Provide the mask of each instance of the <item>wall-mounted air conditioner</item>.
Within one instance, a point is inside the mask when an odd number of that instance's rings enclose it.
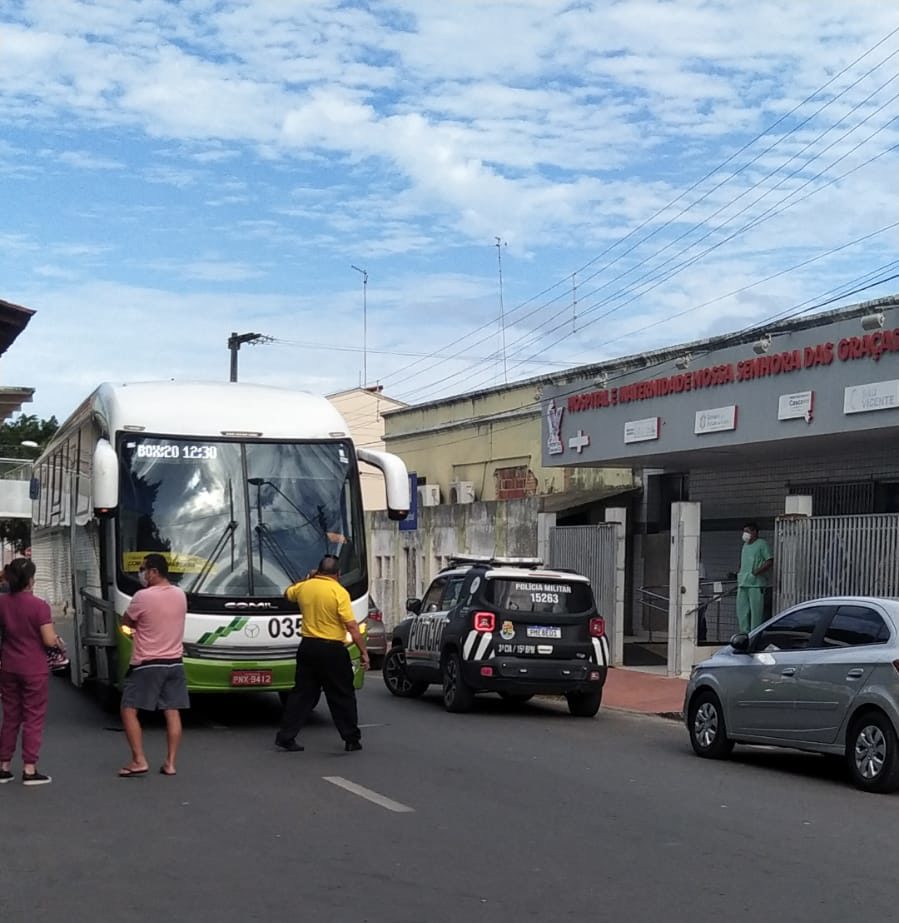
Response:
[[[441,500],[440,489],[439,485],[435,484],[427,484],[418,486],[418,494],[419,504],[423,507],[431,507],[440,505]]]
[[[475,493],[473,481],[457,481],[450,484],[450,503],[455,504],[465,504],[475,502]]]

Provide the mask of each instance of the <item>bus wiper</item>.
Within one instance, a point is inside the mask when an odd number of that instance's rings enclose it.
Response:
[[[227,544],[229,539],[233,537],[238,525],[237,520],[231,519],[225,528],[210,556],[206,561],[195,579],[186,592],[190,594],[198,592],[200,587],[205,581],[213,569]]]
[[[297,582],[299,578],[295,574],[291,560],[273,534],[267,524],[260,523],[255,527],[260,543],[260,547],[267,546],[274,559],[288,577],[292,584]]]
[[[248,478],[248,483],[260,489],[264,485],[268,485],[276,492],[298,513],[302,516],[306,523],[318,531],[323,537],[327,537],[326,531],[322,527],[321,523],[312,518],[285,494],[273,481],[263,478]]]

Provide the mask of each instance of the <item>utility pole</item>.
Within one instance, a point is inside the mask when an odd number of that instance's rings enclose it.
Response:
[[[351,268],[358,272],[362,275],[363,289],[363,354],[362,385],[364,389],[367,385],[367,291],[368,271],[351,264]]]
[[[498,258],[499,284],[500,321],[503,368],[503,376],[504,384],[508,384],[508,379],[506,349],[505,324],[503,292],[502,261],[501,259],[502,247],[508,245],[499,236],[495,236]]]
[[[231,352],[230,371],[230,382],[237,382],[238,378],[238,352],[242,344],[269,340],[270,338],[258,333],[237,334],[236,332],[232,332],[228,340],[228,348]]]

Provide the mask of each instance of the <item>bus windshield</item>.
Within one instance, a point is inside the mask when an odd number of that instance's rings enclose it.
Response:
[[[339,556],[342,582],[349,588],[366,584],[364,534],[358,474],[350,441],[257,443],[148,436],[125,433],[120,438],[121,475],[118,524],[118,569],[121,588],[127,592],[136,591],[138,571],[143,555],[159,551],[169,560],[170,579],[190,594],[237,597],[280,596],[288,585],[306,576],[328,552]]]

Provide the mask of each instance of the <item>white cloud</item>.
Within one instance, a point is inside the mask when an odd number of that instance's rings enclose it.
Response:
[[[879,0],[802,0],[739,5],[726,0],[635,0],[585,4],[558,0],[401,0],[366,6],[334,1],[222,3],[218,0],[19,0],[0,23],[0,173],[7,181],[0,225],[0,267],[8,298],[37,308],[36,320],[4,359],[4,372],[63,367],[76,343],[90,368],[118,375],[219,374],[225,366],[224,336],[248,321],[270,334],[296,339],[298,327],[341,342],[361,340],[358,281],[350,263],[370,269],[370,341],[408,352],[433,351],[482,326],[455,347],[486,356],[498,347],[496,235],[503,237],[507,341],[520,374],[535,372],[535,358],[551,362],[686,338],[799,301],[897,258],[896,232],[843,251],[836,248],[888,223],[899,141],[892,84],[899,41],[895,35],[793,116],[790,110],[896,27],[894,9]],[[240,353],[246,373],[288,384],[302,376],[330,391],[357,381],[359,357],[261,347]],[[402,373],[409,360],[374,355],[369,367],[399,390],[418,395],[463,388],[496,378],[497,366],[438,360]],[[38,403],[70,399],[81,371],[38,382]],[[160,345],[143,341],[137,356],[116,346],[149,319],[160,324]],[[830,249],[829,258],[720,301],[714,299]],[[566,337],[577,267],[578,335]],[[714,169],[783,115],[777,130]]]

